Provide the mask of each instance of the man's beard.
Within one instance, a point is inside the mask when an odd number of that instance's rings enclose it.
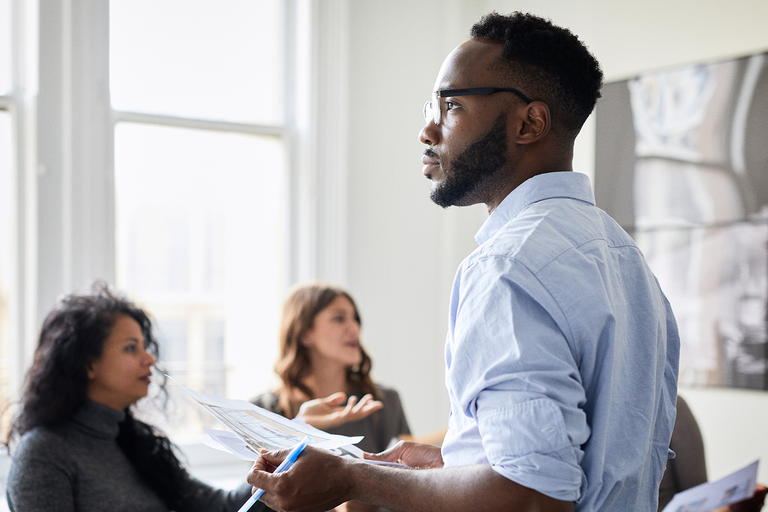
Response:
[[[475,197],[482,185],[492,183],[495,175],[506,162],[507,145],[506,132],[507,123],[505,115],[500,114],[490,129],[483,138],[471,144],[450,163],[450,168],[447,164],[443,167],[444,179],[433,188],[430,196],[433,202],[444,208],[451,206],[466,206],[482,202],[481,198]]]

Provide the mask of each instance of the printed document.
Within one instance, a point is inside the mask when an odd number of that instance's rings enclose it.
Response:
[[[349,437],[330,434],[315,428],[299,420],[291,420],[243,400],[234,400],[203,394],[181,386],[184,391],[211,414],[229,428],[232,432],[205,429],[210,437],[223,448],[240,458],[252,461],[256,460],[262,449],[273,450],[290,448],[298,444],[305,436],[309,436],[311,445],[330,450],[340,455],[362,458],[362,450],[352,445],[362,440],[363,436]]]
[[[704,483],[676,494],[662,512],[708,512],[748,498],[752,496],[756,487],[757,472],[759,460],[756,461],[739,470],[717,481]]]

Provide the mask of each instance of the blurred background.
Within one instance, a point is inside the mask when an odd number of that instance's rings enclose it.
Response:
[[[707,1],[487,0],[0,0],[0,402],[7,407],[18,395],[42,319],[60,293],[87,289],[94,278],[104,278],[153,313],[161,340],[163,369],[177,381],[203,392],[246,400],[270,385],[276,348],[276,324],[283,297],[290,284],[316,278],[346,287],[357,301],[363,320],[362,340],[374,360],[373,378],[399,390],[413,432],[419,436],[441,429],[447,424],[448,402],[443,376],[443,349],[450,287],[457,265],[475,246],[473,235],[487,216],[484,206],[443,210],[431,203],[420,165],[422,113],[443,58],[467,37],[471,25],[487,12],[530,11],[569,28],[586,43],[603,66],[607,82],[623,80],[647,71],[742,56],[768,50],[768,4],[763,0]],[[768,454],[768,396],[765,392],[710,386],[680,387],[701,425],[711,480]],[[179,396],[161,425],[189,451],[191,463],[215,469],[221,461],[198,446],[208,414]],[[596,123],[592,117],[577,140],[574,168],[595,178]],[[768,482],[765,463],[758,480]]]

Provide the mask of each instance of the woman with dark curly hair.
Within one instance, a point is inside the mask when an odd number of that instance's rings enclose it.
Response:
[[[250,497],[251,486],[245,484],[235,491],[226,492],[209,486],[195,479],[182,466],[169,439],[151,426],[134,418],[130,407],[147,393],[158,350],[150,319],[143,311],[125,298],[112,292],[105,283],[95,283],[91,294],[73,294],[63,297],[48,315],[43,324],[33,363],[27,374],[18,412],[10,428],[7,445],[13,456],[7,484],[8,503],[12,511],[33,512],[47,510],[87,512],[100,510],[161,512],[176,511],[234,511]],[[253,510],[267,510],[259,503]]]

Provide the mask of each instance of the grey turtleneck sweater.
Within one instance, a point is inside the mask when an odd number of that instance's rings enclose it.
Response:
[[[112,512],[170,512],[158,496],[142,481],[137,472],[116,443],[120,423],[125,414],[88,400],[85,405],[63,426],[53,429],[38,427],[24,434],[14,448],[12,462],[7,483],[7,496],[10,509],[15,512],[31,512],[55,510],[61,512],[91,512],[108,510]],[[251,487],[245,484],[235,491],[225,492],[195,480],[199,488],[194,502],[182,512],[221,512],[236,511],[250,497]],[[267,509],[260,503],[252,508],[254,512]]]

